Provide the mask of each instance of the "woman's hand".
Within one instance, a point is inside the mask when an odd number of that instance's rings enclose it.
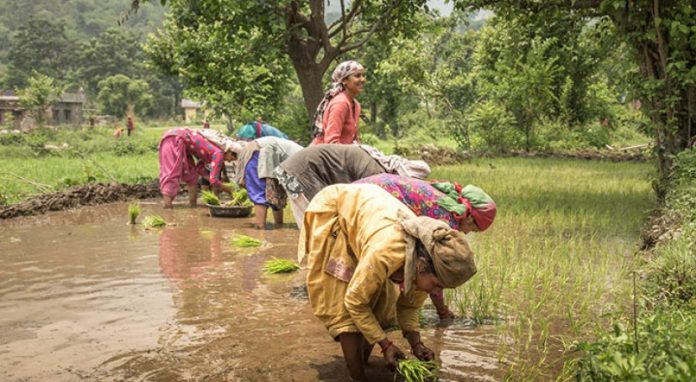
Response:
[[[387,340],[380,341],[379,345],[382,349],[382,353],[384,354],[384,360],[387,367],[392,371],[396,370],[397,363],[399,359],[405,359],[406,357],[404,353],[392,342],[387,339]]]
[[[434,360],[434,352],[423,344],[422,342],[418,342],[415,346],[412,347],[412,352],[419,360],[424,361],[429,361]]]

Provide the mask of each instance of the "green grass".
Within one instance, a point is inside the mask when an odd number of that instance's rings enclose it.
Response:
[[[654,202],[649,182],[650,164],[620,163],[575,160],[506,158],[475,160],[466,165],[435,168],[432,178],[449,179],[482,187],[494,198],[498,207],[496,221],[487,232],[470,235],[479,272],[469,283],[447,294],[450,304],[461,314],[472,318],[478,323],[497,323],[502,338],[509,339],[500,343],[499,357],[509,365],[508,373],[514,380],[566,379],[572,371],[564,365],[569,357],[567,352],[574,341],[599,335],[605,331],[607,320],[602,318],[625,312],[630,304],[632,255],[637,246],[639,230]]]

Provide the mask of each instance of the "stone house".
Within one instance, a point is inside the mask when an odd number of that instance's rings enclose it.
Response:
[[[76,93],[63,93],[58,101],[53,104],[47,111],[46,116],[46,121],[48,125],[58,125],[65,124],[80,125],[83,121],[83,107],[85,103],[85,97],[83,92]],[[33,127],[33,121],[28,112],[20,103],[20,97],[8,92],[0,96],[0,126],[4,126],[8,123],[7,118],[12,118],[12,129],[23,129]]]
[[[197,117],[197,111],[205,106],[203,103],[187,99],[182,99],[180,105],[184,112],[184,116],[186,124],[187,123],[195,122]],[[208,110],[203,109],[205,119],[208,115],[209,114]]]

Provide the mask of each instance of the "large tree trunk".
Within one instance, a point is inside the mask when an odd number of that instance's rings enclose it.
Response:
[[[323,96],[324,92],[322,82],[324,71],[318,64],[310,63],[298,62],[294,58],[292,61],[300,84],[308,117],[311,124],[315,112]]]

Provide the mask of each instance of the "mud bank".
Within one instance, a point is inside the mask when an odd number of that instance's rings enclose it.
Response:
[[[19,203],[0,208],[0,219],[7,219],[22,216],[38,215],[50,211],[57,211],[85,206],[135,199],[141,199],[159,196],[159,186],[157,182],[145,184],[136,184],[114,183],[107,184],[97,183],[72,187],[64,191],[40,195]]]

